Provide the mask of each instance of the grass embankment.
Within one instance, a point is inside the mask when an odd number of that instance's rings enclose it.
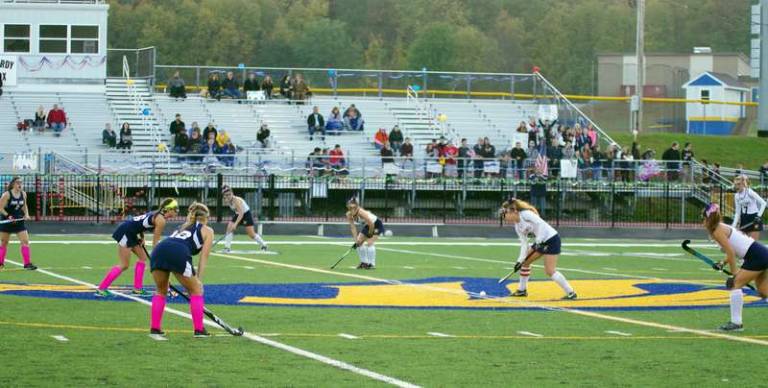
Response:
[[[768,138],[764,138],[737,136],[713,136],[691,135],[675,133],[667,133],[649,132],[645,134],[641,133],[638,137],[641,153],[648,148],[655,150],[657,158],[661,158],[663,152],[670,146],[673,141],[678,141],[683,146],[687,141],[692,143],[695,156],[698,160],[705,159],[729,167],[736,167],[740,162],[746,169],[757,170],[768,158]],[[608,132],[609,136],[623,146],[631,146],[632,140],[632,134],[628,132]]]

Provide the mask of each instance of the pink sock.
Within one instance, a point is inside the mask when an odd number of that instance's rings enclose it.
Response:
[[[151,329],[155,329],[160,330],[161,328],[162,318],[164,310],[166,303],[166,297],[163,295],[159,295],[155,294],[152,299],[151,316]]]
[[[193,320],[194,331],[200,331],[204,330],[203,321],[204,300],[202,295],[190,295],[190,310]]]
[[[7,248],[6,246],[0,246],[0,265],[4,264],[5,256],[6,256]]]
[[[21,253],[23,260],[24,265],[30,264],[31,260],[30,248],[31,247],[22,245],[20,251],[21,249]]]
[[[139,290],[143,288],[143,280],[145,268],[145,262],[143,261],[137,261],[135,265],[134,282],[134,289]]]
[[[105,278],[102,281],[99,286],[99,290],[105,291],[112,283],[122,272],[121,268],[118,266],[114,266],[107,274]]]

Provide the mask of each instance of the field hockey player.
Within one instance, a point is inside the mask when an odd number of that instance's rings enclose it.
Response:
[[[13,177],[9,183],[5,192],[0,197],[0,215],[4,222],[0,226],[0,269],[4,267],[4,263],[11,234],[16,234],[21,244],[20,250],[25,270],[35,270],[38,268],[31,261],[31,253],[29,245],[29,235],[25,224],[25,220],[30,220],[27,203],[27,195],[22,188],[23,183],[21,177]]]
[[[260,248],[263,252],[268,250],[268,246],[261,236],[255,231],[254,224],[254,219],[250,208],[244,199],[234,195],[231,188],[226,185],[222,187],[222,194],[224,203],[235,213],[227,226],[224,242],[225,242],[225,252],[231,252],[231,246],[236,228],[240,225],[244,226],[247,234],[250,238],[260,244]]]
[[[382,221],[373,213],[362,208],[359,204],[357,198],[352,198],[347,203],[347,209],[346,216],[350,226],[351,233],[354,239],[360,259],[360,263],[357,269],[374,269],[376,265],[376,253],[375,244],[380,234],[384,232],[384,226]],[[358,234],[356,222],[363,222],[365,224]]]

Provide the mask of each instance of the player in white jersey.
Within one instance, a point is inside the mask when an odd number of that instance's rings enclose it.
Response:
[[[246,232],[249,237],[259,243],[262,250],[266,251],[268,248],[266,243],[261,236],[257,234],[254,228],[254,220],[250,208],[243,198],[234,195],[230,187],[226,185],[222,187],[222,194],[224,203],[232,209],[235,213],[231,220],[227,226],[225,238],[225,252],[231,251],[231,245],[234,233],[238,225],[245,225]]]
[[[755,240],[760,240],[760,232],[764,229],[763,226],[762,216],[766,208],[766,201],[758,194],[749,187],[748,177],[745,174],[735,177],[734,184],[737,193],[734,195],[735,205],[735,212],[733,221],[731,226],[740,230]]]
[[[527,202],[513,198],[504,202],[500,211],[504,221],[514,224],[515,228],[520,240],[521,247],[519,256],[515,265],[515,269],[520,271],[520,279],[517,291],[511,296],[522,297],[527,297],[527,285],[530,274],[530,267],[533,262],[544,256],[545,273],[562,288],[566,295],[562,298],[567,300],[576,299],[577,295],[566,279],[556,268],[557,261],[561,250],[561,242],[558,232],[539,216],[538,211]],[[534,246],[529,246],[528,236],[533,234],[535,241]]]
[[[726,255],[726,259],[717,264],[722,267],[727,264],[734,276],[727,279],[726,286],[730,292],[730,310],[731,318],[728,323],[720,327],[720,330],[729,331],[743,331],[742,313],[743,303],[743,295],[742,288],[753,280],[756,282],[756,289],[764,300],[768,295],[768,281],[766,281],[766,270],[768,270],[768,248],[736,229],[721,222],[722,218],[719,206],[715,203],[711,203],[703,210],[704,226],[709,234],[720,246]],[[744,261],[741,268],[737,270],[736,257],[741,257]]]
[[[347,203],[347,209],[346,216],[350,225],[351,233],[355,241],[355,245],[360,259],[360,263],[357,269],[374,269],[376,264],[376,256],[375,243],[377,239],[384,231],[384,226],[382,221],[376,215],[360,206],[356,198],[352,198]],[[361,221],[365,224],[358,234],[356,222]]]

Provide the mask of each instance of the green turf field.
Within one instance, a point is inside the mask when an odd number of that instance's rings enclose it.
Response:
[[[351,254],[332,272],[328,268],[348,247],[349,239],[267,236],[275,255],[253,254],[256,246],[240,239],[231,254],[212,254],[205,279],[207,306],[229,323],[246,328],[246,337],[232,337],[210,326],[217,336],[207,339],[193,339],[190,319],[166,311],[163,325],[169,340],[156,341],[148,337],[149,305],[117,297],[107,301],[93,299],[91,290],[75,282],[97,283],[116,261],[116,245],[106,236],[33,236],[32,260],[45,271],[23,271],[9,261],[20,262],[17,244],[10,245],[6,269],[0,272],[0,354],[4,354],[0,386],[166,386],[180,382],[200,386],[381,386],[390,383],[426,386],[676,386],[750,385],[765,378],[763,368],[748,367],[768,350],[768,305],[754,296],[745,297],[744,333],[721,335],[712,330],[728,321],[727,294],[722,288],[724,278],[678,248],[680,241],[565,240],[559,267],[580,295],[577,301],[560,301],[561,291],[535,266],[526,300],[507,296],[516,289],[516,276],[503,287],[496,280],[508,272],[519,251],[515,240],[390,238],[379,241],[376,270],[354,270],[358,258]],[[132,284],[132,267],[114,283],[123,291]],[[703,240],[696,248],[719,260],[722,254]],[[187,314],[188,306],[178,297],[167,307]],[[325,357],[326,364],[312,358],[301,350]],[[340,361],[347,369],[329,365]],[[152,285],[148,272],[144,284]]]

